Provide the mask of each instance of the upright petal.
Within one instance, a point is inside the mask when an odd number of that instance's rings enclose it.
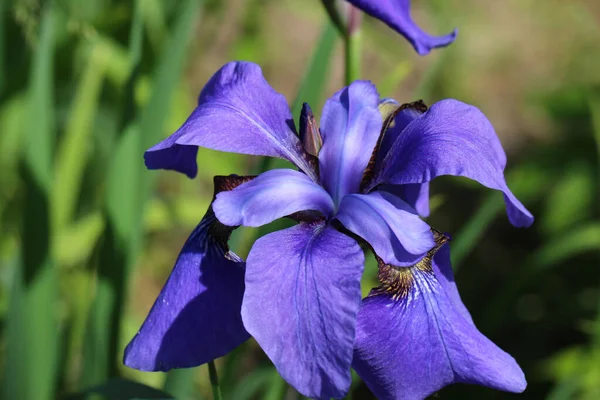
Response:
[[[321,399],[339,398],[344,396],[351,382],[350,368],[355,332],[355,320],[360,302],[360,280],[363,268],[364,256],[359,245],[349,237],[324,224],[300,224],[293,227],[264,236],[255,243],[248,257],[245,292],[242,309],[244,324],[276,366],[282,377],[306,397]]]
[[[433,36],[423,31],[412,19],[410,13],[410,0],[346,0],[373,17],[382,21],[406,38],[420,55],[426,55],[434,48],[443,47],[449,45],[455,40],[457,33],[456,29],[450,34],[443,36]]]
[[[279,157],[292,162],[310,176],[316,179],[314,171],[310,165],[308,157],[296,135],[292,115],[284,96],[276,92],[266,81],[259,66],[249,62],[231,62],[222,67],[208,82],[200,94],[197,107],[185,123],[171,136],[149,149],[144,156],[148,169],[173,169],[193,177],[196,173],[196,164],[195,157],[198,146],[224,151],[255,155]]]
[[[167,371],[173,368],[184,368],[197,366],[227,354],[250,337],[243,325],[240,312],[244,290],[244,262],[232,253],[228,253],[223,240],[212,233],[219,224],[210,208],[206,215],[187,240],[177,260],[171,275],[159,295],[141,328],[126,348],[124,358],[124,365],[144,371]]]
[[[349,86],[339,91],[330,99],[325,104],[321,121],[321,130],[323,145],[319,155],[320,173],[321,181],[338,205],[345,194],[357,192],[359,188],[363,173],[369,162],[371,153],[377,142],[382,124],[382,117],[378,110],[379,96],[373,84],[365,81],[356,81]]]
[[[389,265],[384,286],[375,290],[364,300],[358,315],[356,340],[353,367],[378,399],[393,399],[420,400],[452,383],[478,384],[496,389],[513,392],[522,392],[527,385],[522,371],[514,359],[498,347],[477,330],[452,284],[451,270],[443,254],[444,262],[437,265],[437,254],[432,268],[430,256],[411,268],[395,268]]]
[[[421,220],[414,210],[398,197],[386,192],[373,192],[365,195],[355,194],[345,196],[342,201],[336,217],[347,229],[360,236],[370,244],[376,254],[386,262],[401,266],[409,266],[421,259],[425,253],[433,247],[435,243],[428,224]]]
[[[213,208],[218,219],[225,225],[234,226],[242,225],[247,226],[259,226],[270,223],[276,219],[301,211],[313,210],[321,212],[324,216],[328,217],[333,213],[334,205],[330,195],[320,186],[315,183],[303,173],[287,169],[276,169],[265,172],[249,182],[245,183],[230,191],[219,193],[213,204]]]
[[[529,226],[533,221],[533,216],[512,193],[507,186],[504,177],[504,169],[506,162],[506,156],[491,124],[477,108],[455,100],[449,99],[434,104],[425,114],[408,125],[395,142],[382,164],[374,180],[374,185],[382,183],[404,184],[429,182],[437,176],[446,175],[463,176],[477,181],[483,185],[503,192],[510,222],[516,226]]]
[[[388,111],[388,115],[384,122],[384,127],[377,152],[376,166],[380,167],[382,161],[387,155],[402,132],[411,122],[420,117],[428,110],[427,106],[421,101],[414,101],[416,102],[402,104],[396,106],[393,112]]]
[[[383,125],[377,145],[372,155],[367,168],[361,182],[361,192],[368,188],[372,182],[374,177],[381,168],[383,161],[402,132],[412,121],[421,116],[427,111],[427,106],[420,100],[412,103],[400,104],[392,99],[382,99],[379,105],[379,109],[383,119]],[[391,193],[400,198],[417,211],[420,216],[425,217],[429,216],[429,182],[421,184],[393,185],[378,185],[377,190],[383,191]]]

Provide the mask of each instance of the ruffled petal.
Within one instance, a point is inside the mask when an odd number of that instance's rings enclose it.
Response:
[[[167,371],[173,368],[185,368],[197,366],[225,355],[250,337],[243,325],[241,315],[241,307],[244,290],[244,262],[232,253],[228,252],[222,240],[210,234],[218,222],[210,208],[206,215],[187,240],[177,260],[174,268],[167,282],[163,288],[139,331],[126,348],[124,358],[124,365],[144,371]]]
[[[324,224],[300,224],[285,230],[274,232],[259,239],[252,248],[247,260],[246,287],[242,309],[242,315],[245,326],[273,362],[283,378],[305,396],[318,399],[340,398],[345,395],[351,382],[350,368],[355,331],[355,319],[360,303],[360,280],[363,268],[364,256],[360,246],[351,238]]]
[[[331,98],[325,104],[321,121],[321,130],[323,145],[319,154],[320,176],[323,185],[333,197],[337,205],[345,194],[358,192],[363,173],[368,164],[373,149],[377,143],[383,121],[378,109],[379,96],[373,84],[365,81],[356,81],[349,86],[339,91]]]
[[[434,48],[443,47],[449,45],[455,40],[457,33],[456,28],[452,33],[442,36],[433,36],[423,31],[412,19],[410,15],[410,0],[346,0],[373,17],[382,21],[407,39],[413,46],[419,55],[426,55]]]
[[[420,219],[413,209],[399,198],[389,193],[376,191],[365,195],[355,194],[344,196],[336,217],[347,229],[360,236],[369,243],[377,255],[387,263],[402,266],[412,265],[420,259],[429,250],[435,245],[429,225]]]
[[[463,176],[477,181],[483,185],[503,192],[510,222],[517,227],[528,226],[533,222],[533,216],[512,193],[507,186],[504,177],[504,168],[506,164],[506,156],[491,124],[477,108],[455,100],[449,99],[434,104],[426,113],[409,124],[398,137],[382,163],[381,169],[377,173],[372,186],[382,183],[405,184],[429,182],[437,176],[446,175]]]
[[[364,300],[358,315],[356,340],[353,367],[375,395],[381,400],[392,399],[420,400],[452,383],[477,384],[504,391],[521,392],[527,387],[524,374],[514,359],[503,351],[477,330],[455,290],[449,262],[449,253],[440,251],[435,257],[432,265],[428,258],[411,268],[390,269],[386,274],[387,281],[383,287],[376,289]]]
[[[198,146],[229,152],[256,155],[278,157],[290,161],[316,180],[314,169],[310,165],[309,158],[299,141],[295,131],[292,115],[284,96],[276,92],[266,81],[259,66],[249,62],[231,62],[222,67],[208,82],[200,94],[197,107],[185,123],[171,136],[149,149],[145,155],[146,166],[150,169],[172,169],[194,177],[197,170],[195,158]]]
[[[230,191],[219,193],[213,204],[213,208],[218,219],[224,224],[230,226],[242,225],[255,227],[267,224],[279,218],[301,211],[315,210],[327,217],[333,213],[334,207],[333,201],[328,193],[303,173],[287,169],[276,169],[265,172],[249,182],[245,183]]]

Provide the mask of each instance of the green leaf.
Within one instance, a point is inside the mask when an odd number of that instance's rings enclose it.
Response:
[[[105,73],[105,66],[110,54],[100,41],[96,41],[92,46],[88,53],[86,65],[78,85],[69,115],[65,133],[60,142],[57,152],[52,208],[54,221],[53,225],[58,234],[69,225],[75,214],[75,210],[81,187],[83,175],[89,154],[94,119]]]
[[[455,273],[457,272],[463,260],[477,245],[481,237],[489,225],[502,211],[504,207],[504,203],[502,197],[499,193],[490,193],[476,211],[455,235],[456,239],[452,241],[452,250],[451,254],[452,260],[452,265]]]
[[[273,370],[270,379],[270,384],[264,396],[264,400],[278,400],[283,399],[288,387],[286,383],[276,370]]]
[[[404,61],[399,63],[394,67],[390,73],[386,75],[378,86],[381,98],[392,97],[397,89],[404,80],[408,76],[412,69],[412,65],[410,61]]]
[[[22,169],[24,188],[24,210],[20,265],[14,273],[10,307],[6,323],[6,356],[4,372],[3,393],[5,399],[42,400],[54,398],[57,368],[57,355],[59,327],[56,309],[58,290],[58,279],[51,255],[51,238],[49,201],[52,184],[52,152],[54,136],[54,126],[52,82],[53,72],[52,68],[55,43],[56,14],[51,5],[43,9],[39,41],[32,60],[27,102],[28,106],[25,124],[24,159]]]
[[[21,151],[24,144],[23,135],[25,119],[26,105],[26,100],[24,94],[19,94],[5,102],[0,112],[0,170],[3,172],[0,175],[0,215],[4,215],[4,211],[7,205],[13,198],[18,191],[19,180],[18,165],[20,161]],[[0,224],[0,232],[4,231]]]
[[[5,33],[6,12],[8,5],[6,0],[0,0],[0,99],[4,98],[4,92],[3,94],[5,74],[4,68],[5,56],[5,45],[4,40],[5,36],[4,31]]]
[[[502,194],[498,191],[492,190],[485,198],[483,202],[471,217],[455,235],[452,244],[452,263],[455,274],[464,260],[478,244],[488,227],[499,215],[504,214],[505,207]],[[507,181],[509,186],[518,198],[525,203],[534,200],[543,193],[543,188],[547,186],[550,176],[543,171],[540,167],[534,164],[520,166],[509,172],[507,176]]]
[[[226,399],[231,400],[249,400],[257,397],[258,393],[265,390],[272,381],[273,375],[277,373],[274,368],[260,368],[254,370],[237,383],[234,390],[231,391],[231,394],[225,396]]]
[[[53,250],[56,261],[60,266],[72,267],[88,260],[104,229],[105,222],[103,216],[98,210],[83,217],[71,224],[58,235],[56,239],[56,244]]]
[[[305,102],[319,110],[322,105],[324,92],[328,80],[332,57],[337,37],[336,28],[330,21],[326,22],[309,65],[298,89],[296,97],[292,107],[293,116],[295,121],[299,120],[302,104]]]
[[[85,383],[92,384],[103,381],[109,376],[116,374],[123,350],[119,338],[123,307],[129,277],[136,260],[143,232],[142,223],[145,207],[151,193],[154,174],[145,171],[143,160],[143,151],[161,139],[172,95],[180,79],[188,40],[194,18],[197,14],[199,0],[187,0],[182,2],[175,19],[173,32],[167,42],[155,72],[152,84],[152,95],[138,122],[129,122],[129,117],[136,114],[127,112],[124,116],[124,134],[119,138],[108,175],[106,210],[107,223],[99,263],[97,296],[92,310],[86,345]],[[131,37],[130,52],[134,65],[130,81],[134,81],[140,54],[140,44],[141,36],[138,31],[143,25],[134,21]],[[135,85],[131,84],[125,96],[126,102],[133,102],[132,91]],[[137,1],[134,18],[138,18],[143,1]],[[124,110],[134,110],[134,104],[125,104]]]
[[[592,222],[582,226],[572,229],[568,232],[562,233],[555,238],[550,240],[534,253],[530,262],[530,269],[541,270],[557,265],[574,256],[580,253],[597,251],[600,247],[600,222]]]
[[[575,162],[570,165],[564,165],[564,172],[560,175],[554,178],[555,181],[548,193],[545,196],[545,203],[544,212],[539,219],[542,226],[546,234],[552,236],[573,226],[582,221],[589,220],[590,215],[593,210],[594,184],[594,174],[591,165],[581,162]]]

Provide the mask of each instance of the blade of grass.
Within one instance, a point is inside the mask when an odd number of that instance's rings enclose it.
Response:
[[[596,166],[600,172],[600,94],[596,93],[590,96],[589,103],[592,119],[595,143],[596,143],[597,157],[598,165]],[[600,353],[600,296],[598,300],[596,323],[596,329],[593,342],[595,351]],[[597,189],[596,198],[600,198],[600,186],[596,188]]]
[[[256,369],[246,376],[240,381],[226,398],[229,400],[249,400],[257,397],[258,392],[264,390],[264,388],[268,386],[272,379],[273,374],[277,372],[272,368],[259,368],[261,369]]]
[[[316,48],[312,56],[310,63],[302,80],[292,107],[293,116],[296,121],[299,119],[303,102],[307,102],[314,107],[320,107],[329,75],[331,60],[337,37],[336,27],[330,21],[326,22],[321,34]]]
[[[83,175],[89,153],[88,149],[92,134],[93,123],[97,108],[105,72],[106,59],[110,56],[101,42],[97,40],[89,51],[86,66],[77,87],[76,93],[73,100],[65,132],[58,146],[55,170],[54,185],[52,204],[53,227],[59,234],[72,222],[81,187]]]
[[[278,400],[283,399],[288,386],[286,383],[276,370],[274,370],[271,376],[270,383],[264,397],[265,400]]]
[[[91,312],[84,344],[84,371],[82,377],[82,386],[87,387],[103,382],[112,374],[116,374],[116,367],[113,363],[116,352],[119,324],[112,318],[121,305],[116,302],[118,283],[115,288],[106,276],[101,274],[104,272],[103,263],[115,263],[117,268],[125,265],[123,243],[114,244],[114,229],[110,222],[116,221],[126,225],[130,219],[127,214],[119,214],[119,209],[114,210],[115,215],[110,215],[111,200],[117,196],[115,201],[119,200],[118,195],[113,194],[120,190],[133,196],[136,192],[135,188],[136,176],[130,176],[137,170],[127,165],[127,158],[132,157],[139,147],[139,134],[133,125],[128,125],[134,117],[135,108],[134,99],[134,87],[139,71],[139,65],[141,57],[142,35],[143,25],[141,19],[140,2],[136,1],[130,34],[129,53],[131,69],[124,93],[124,102],[122,120],[122,126],[127,125],[129,129],[125,129],[116,147],[115,155],[109,171],[109,178],[107,193],[107,202],[109,210],[104,212],[107,221],[104,228],[102,249],[99,260],[100,264],[96,288],[96,297],[92,305]],[[122,168],[125,175],[121,175],[124,185],[118,185],[119,180],[113,177],[118,175]],[[133,180],[134,186],[126,187]]]
[[[6,12],[7,8],[7,0],[0,0],[0,100],[4,99],[4,92],[3,94],[5,76],[4,69],[4,52],[5,46],[4,41],[5,33],[4,35],[5,27],[5,20],[8,13]]]
[[[491,223],[500,215],[504,213],[505,206],[501,194],[496,191],[491,191],[474,214],[455,235],[452,242],[452,266],[456,275],[464,260],[473,250],[478,244],[481,238]],[[512,170],[507,176],[507,181],[509,186],[517,197],[526,203],[535,199],[545,192],[543,188],[547,185],[550,177],[546,174],[540,173],[540,169],[534,163],[530,165],[523,165]]]
[[[535,282],[539,275],[546,272],[550,269],[559,266],[567,260],[580,254],[597,252],[600,247],[600,222],[593,221],[571,230],[567,233],[562,233],[556,237],[546,242],[527,259],[522,263],[527,268],[519,268],[506,283],[494,296],[489,299],[485,316],[481,323],[484,328],[494,330],[504,321],[503,317],[509,309],[505,305],[532,282]]]
[[[497,193],[489,193],[480,206],[467,222],[460,229],[455,236],[457,239],[452,241],[452,250],[451,255],[454,272],[456,273],[464,260],[477,245],[481,237],[491,222],[500,214],[504,207],[504,203],[502,197]]]
[[[153,81],[153,95],[142,113],[139,126],[129,125],[117,145],[117,149],[109,173],[106,204],[107,222],[103,246],[101,250],[98,273],[98,294],[95,300],[89,335],[91,339],[88,347],[95,352],[96,357],[89,359],[91,363],[101,365],[99,369],[88,363],[90,373],[86,383],[100,382],[105,380],[107,376],[116,375],[118,366],[117,358],[122,352],[119,337],[123,307],[129,277],[140,247],[142,232],[142,216],[152,188],[151,174],[144,173],[142,158],[143,151],[161,139],[172,93],[180,78],[187,43],[193,20],[200,3],[196,0],[187,0],[182,3],[176,18],[173,32],[159,61]],[[133,23],[131,37],[142,38],[134,29],[141,29],[141,25]],[[139,56],[139,48],[137,43],[132,42],[131,54]],[[139,13],[141,3],[137,2],[135,13]]]
[[[21,267],[15,271],[6,331],[6,366],[4,372],[3,393],[5,399],[42,400],[54,398],[58,354],[57,350],[59,329],[57,316],[53,309],[57,305],[58,279],[50,253],[51,245],[49,198],[52,185],[52,153],[54,134],[53,95],[52,91],[53,71],[53,62],[56,16],[52,6],[48,5],[42,12],[39,41],[32,60],[28,97],[28,109],[25,135],[26,139],[22,171],[25,189],[24,216],[21,249]]]

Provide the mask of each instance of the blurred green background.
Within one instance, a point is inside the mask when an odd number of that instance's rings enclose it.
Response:
[[[297,115],[298,99],[309,101],[317,114],[325,98],[343,85],[343,48],[318,0],[54,0],[0,0],[0,364],[3,399],[32,400],[102,396],[113,399],[166,398],[152,387],[185,399],[212,398],[206,366],[164,374],[136,372],[121,365],[122,350],[141,324],[170,271],[184,240],[202,217],[212,197],[212,175],[257,172],[261,159],[199,150],[199,175],[194,181],[173,172],[145,171],[142,151],[177,129],[194,107],[196,97],[209,76],[228,60],[243,59],[260,63],[269,82],[288,98]],[[469,0],[414,0],[414,17],[428,31],[442,34],[458,26],[460,35],[454,45],[419,58],[406,41],[379,22],[365,17],[363,29],[363,78],[373,80],[382,94],[406,103],[421,98],[428,104],[449,96],[477,105],[491,119],[508,153],[507,179],[512,189],[537,218],[532,229],[511,228],[504,213],[502,197],[464,179],[440,178],[433,183],[431,226],[453,234],[453,258],[459,289],[480,330],[519,361],[530,383],[522,399],[600,399],[600,193],[599,189],[600,119],[600,3],[595,0],[507,0],[500,2]],[[256,343],[251,340],[217,363],[225,400],[301,398],[281,380]],[[441,390],[438,399],[500,399],[515,396],[475,386],[457,385]],[[258,231],[238,229],[232,238],[233,250],[244,257]],[[368,389],[355,377],[350,399],[372,399]],[[375,282],[375,265],[370,258],[364,284],[365,294]]]

